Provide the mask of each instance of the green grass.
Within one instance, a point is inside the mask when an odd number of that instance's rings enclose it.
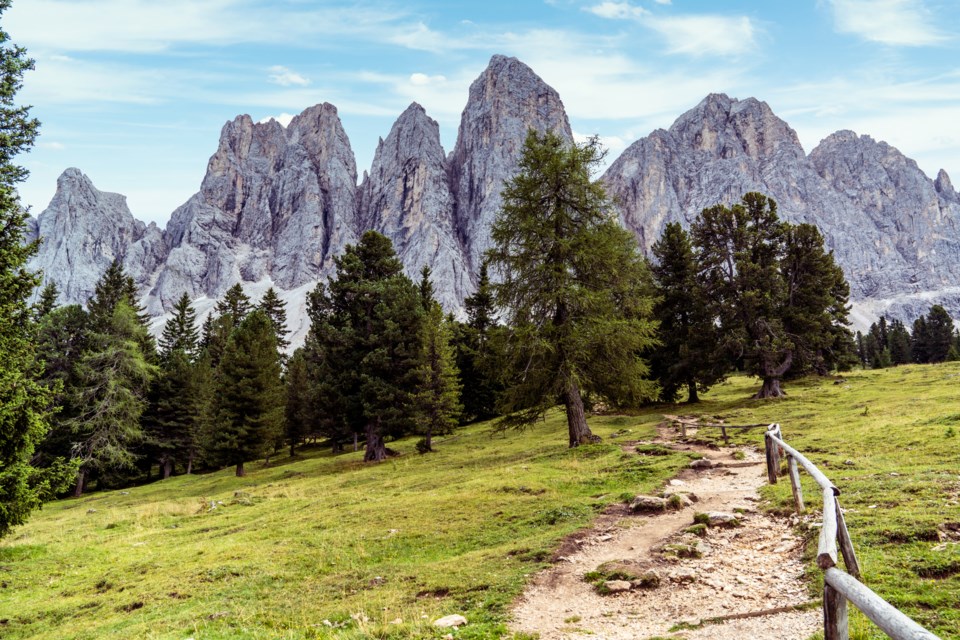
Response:
[[[657,446],[639,447],[645,455],[625,455],[616,442],[649,438],[662,413],[696,412],[734,424],[780,421],[786,440],[807,455],[836,483],[867,585],[944,639],[960,640],[960,545],[939,546],[937,529],[960,518],[960,364],[944,364],[845,374],[845,383],[813,378],[786,384],[789,397],[774,401],[749,401],[757,381],[737,377],[717,387],[696,407],[654,407],[631,416],[592,418],[591,425],[604,444],[567,450],[564,418],[558,411],[525,432],[491,433],[487,425],[473,426],[437,444],[437,453],[418,456],[414,438],[390,444],[404,455],[379,465],[364,465],[356,453],[333,457],[319,450],[263,468],[256,463],[247,478],[234,478],[231,471],[172,479],[123,492],[105,492],[50,504],[0,544],[0,638],[442,638],[429,624],[442,614],[463,613],[471,623],[453,634],[458,638],[489,638],[504,634],[508,608],[533,573],[544,567],[563,536],[588,524],[601,509],[632,494],[653,492],[691,459]],[[769,509],[787,514],[792,507],[788,480],[762,490]],[[851,608],[852,638],[885,637]],[[762,430],[729,431],[734,444],[763,445]],[[810,530],[810,598],[818,598],[822,584],[811,556],[817,530]],[[813,482],[803,475],[808,509],[819,511]],[[696,438],[721,441],[719,430],[701,429]]]
[[[337,456],[316,452],[266,468],[254,464],[247,478],[235,478],[230,470],[208,475],[182,476],[127,491],[103,492],[50,504],[0,545],[0,638],[441,638],[430,623],[442,614],[463,613],[471,623],[457,632],[457,638],[489,638],[505,633],[506,610],[531,574],[543,568],[563,536],[588,524],[598,512],[627,492],[652,492],[691,460],[687,455],[625,456],[610,434],[628,427],[631,438],[651,437],[660,414],[652,410],[640,416],[593,418],[590,424],[606,443],[568,450],[564,417],[558,411],[525,432],[491,433],[488,425],[471,427],[436,445],[437,452],[421,456],[414,452],[415,438],[390,444],[403,455],[380,465],[363,465],[360,452]]]
[[[706,415],[724,418],[729,424],[780,422],[786,442],[813,461],[842,491],[839,497],[867,586],[945,640],[960,638],[960,544],[941,544],[938,531],[947,523],[960,523],[960,440],[950,434],[960,426],[960,364],[948,363],[846,373],[839,385],[831,379],[812,378],[786,384],[788,398],[772,401],[745,400],[745,395],[757,387],[756,382],[736,377],[713,391],[697,410]],[[762,491],[770,509],[787,514],[793,510],[789,479],[785,477]],[[851,606],[851,637],[862,638],[887,637]],[[821,574],[812,561],[818,530],[807,531],[811,596],[818,598],[822,589]],[[804,471],[800,471],[807,509],[819,514],[822,504],[815,484]],[[762,429],[743,432],[731,429],[733,443],[762,445]],[[719,430],[702,429],[697,437],[720,442]]]

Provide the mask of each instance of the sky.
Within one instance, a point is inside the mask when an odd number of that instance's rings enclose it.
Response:
[[[25,47],[37,66],[26,77],[17,101],[30,105],[43,127],[34,149],[17,159],[32,175],[20,188],[21,198],[37,216],[54,196],[57,177],[69,166],[83,170],[100,190],[123,193],[135,217],[164,226],[171,212],[197,191],[224,124],[240,114],[283,121],[321,101],[336,105],[355,154],[360,177],[370,165],[379,139],[413,100],[439,122],[444,149],[451,151],[470,86],[495,53],[518,57],[559,92],[577,136],[600,135],[612,159],[634,141],[670,124],[711,92],[763,100],[796,130],[807,153],[836,129],[851,129],[897,147],[933,178],[941,167],[960,180],[960,13],[957,0],[486,0],[477,3],[442,0],[365,1],[271,0],[16,0],[0,21],[12,42]]]

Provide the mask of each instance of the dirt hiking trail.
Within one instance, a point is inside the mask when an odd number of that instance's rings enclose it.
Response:
[[[641,640],[654,637],[699,640],[805,639],[823,627],[819,607],[703,624],[699,627],[669,631],[681,622],[693,625],[710,618],[782,609],[807,603],[811,599],[803,582],[802,541],[792,531],[796,518],[772,518],[756,511],[757,489],[767,480],[762,454],[751,449],[719,448],[679,442],[672,426],[662,425],[654,443],[701,454],[714,466],[686,470],[669,482],[665,491],[688,495],[697,502],[674,511],[630,514],[624,511],[602,515],[591,529],[568,538],[559,552],[558,563],[536,576],[514,608],[512,629],[540,635],[541,639]],[[658,587],[641,587],[636,580],[630,590],[602,595],[583,576],[608,562],[660,579]],[[703,538],[683,531],[694,524],[693,514],[706,512],[733,514],[741,526],[709,528]],[[626,589],[630,584],[624,582],[611,586]],[[742,451],[743,459],[734,459],[734,451]],[[624,451],[635,451],[635,445],[624,445]],[[688,429],[688,439],[696,430]]]

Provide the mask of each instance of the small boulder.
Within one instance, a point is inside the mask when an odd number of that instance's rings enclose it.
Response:
[[[698,470],[714,468],[715,463],[708,459],[704,458],[696,460],[690,463],[690,468]]]
[[[467,624],[467,620],[464,616],[457,614],[452,614],[433,621],[433,626],[437,628],[455,628]]]
[[[638,512],[663,511],[667,509],[667,500],[663,498],[652,496],[636,496],[630,504],[631,511]]]
[[[707,518],[707,524],[711,527],[725,527],[730,528],[740,526],[740,521],[736,515],[730,513],[716,512],[709,512],[706,514]]]
[[[661,578],[658,572],[652,569],[645,572],[636,579],[631,581],[631,585],[636,588],[649,589],[656,589],[660,584]]]
[[[623,580],[612,580],[604,582],[604,586],[609,593],[615,593],[629,591],[632,586],[631,582]]]
[[[693,570],[686,568],[679,568],[671,573],[669,577],[671,581],[682,584],[689,583],[697,582],[697,575]]]

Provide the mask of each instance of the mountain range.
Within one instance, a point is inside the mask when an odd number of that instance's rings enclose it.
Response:
[[[497,55],[471,86],[453,151],[443,151],[437,123],[416,102],[403,112],[377,148],[371,167],[359,181],[354,155],[335,106],[326,103],[307,108],[285,127],[273,120],[258,124],[245,114],[225,124],[198,192],[173,212],[165,230],[136,220],[122,195],[99,191],[79,169],[67,169],[58,180],[56,193],[46,210],[30,222],[29,236],[44,239],[31,265],[60,287],[62,303],[86,303],[99,277],[114,259],[120,260],[142,291],[142,301],[158,328],[176,300],[186,291],[203,315],[232,284],[241,283],[254,299],[272,285],[287,303],[293,343],[301,342],[306,329],[305,294],[335,271],[333,258],[369,228],[390,236],[408,274],[416,280],[423,265],[431,266],[437,297],[448,311],[457,311],[474,288],[504,182],[515,173],[527,130],[552,131],[571,142],[574,138],[560,96],[520,60]],[[881,314],[908,321],[940,302],[955,316],[960,310],[960,197],[943,169],[933,181],[913,161],[888,144],[848,131],[835,132],[806,154],[795,131],[762,101],[711,94],[665,130],[659,129],[631,144],[601,176],[623,225],[635,233],[642,250],[648,251],[668,222],[678,221],[686,227],[705,206],[737,202],[746,191],[760,191],[776,199],[782,219],[816,224],[850,281],[854,324],[862,328]]]

